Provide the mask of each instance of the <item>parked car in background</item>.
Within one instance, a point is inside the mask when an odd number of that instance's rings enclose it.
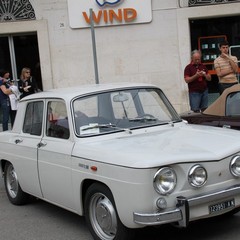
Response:
[[[240,132],[206,126],[190,125],[181,119],[164,94],[158,87],[148,84],[103,84],[51,90],[24,97],[20,102],[13,130],[0,133],[0,169],[4,180],[6,192],[10,202],[16,205],[27,203],[30,195],[46,201],[85,217],[93,238],[99,240],[127,240],[133,237],[134,229],[171,223],[181,227],[187,227],[190,222],[229,213],[234,214],[240,210]]]
[[[240,83],[226,89],[220,97],[203,112],[201,113],[187,112],[180,115],[185,120],[187,120],[191,124],[197,124],[228,128],[240,130]]]

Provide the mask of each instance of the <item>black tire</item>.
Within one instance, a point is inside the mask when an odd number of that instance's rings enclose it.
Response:
[[[4,179],[5,189],[9,200],[12,204],[17,205],[22,205],[28,202],[29,196],[27,193],[23,192],[19,184],[17,174],[12,164],[10,163],[6,163],[4,170]]]
[[[125,227],[121,222],[118,216],[115,205],[113,197],[111,192],[104,184],[95,183],[89,187],[86,193],[84,202],[85,212],[86,221],[89,229],[92,235],[95,240],[131,240],[134,236],[134,231]]]

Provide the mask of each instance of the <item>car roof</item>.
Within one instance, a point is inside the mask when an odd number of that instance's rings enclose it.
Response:
[[[225,116],[226,109],[226,102],[227,96],[231,93],[235,92],[239,92],[240,90],[240,84],[236,84],[234,85],[224,90],[224,91],[216,100],[216,101],[211,104],[203,113],[205,114],[221,116]]]
[[[60,98],[71,99],[76,96],[84,95],[86,94],[99,92],[109,90],[109,91],[114,90],[126,88],[145,87],[156,87],[155,85],[142,83],[108,83],[106,84],[91,84],[78,86],[62,88],[52,89],[30,95],[23,98],[23,102],[25,100],[33,99],[46,98]]]

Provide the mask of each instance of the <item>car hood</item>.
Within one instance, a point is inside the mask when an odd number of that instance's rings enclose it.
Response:
[[[151,128],[150,132],[137,132],[140,130],[134,130],[132,134],[123,133],[121,137],[105,139],[99,136],[86,143],[82,141],[77,142],[73,150],[72,155],[78,157],[90,160],[128,167],[139,168],[148,168],[184,162],[197,162],[215,160],[219,160],[229,156],[240,151],[240,144],[239,140],[240,136],[240,132],[238,131],[213,127],[193,125],[182,123],[172,126],[170,125],[158,127]]]

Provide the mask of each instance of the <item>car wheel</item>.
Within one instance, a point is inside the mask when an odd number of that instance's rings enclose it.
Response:
[[[125,227],[121,222],[118,216],[112,194],[110,190],[105,186],[99,183],[95,183],[89,187],[86,193],[84,204],[85,208],[85,215],[87,224],[95,240],[124,240],[128,239],[128,240],[132,239],[134,235],[134,231]]]
[[[19,184],[17,175],[13,166],[11,163],[6,163],[4,171],[4,179],[5,187],[9,201],[13,204],[16,205],[21,205],[26,203],[28,199],[29,195],[27,193],[23,192]]]

